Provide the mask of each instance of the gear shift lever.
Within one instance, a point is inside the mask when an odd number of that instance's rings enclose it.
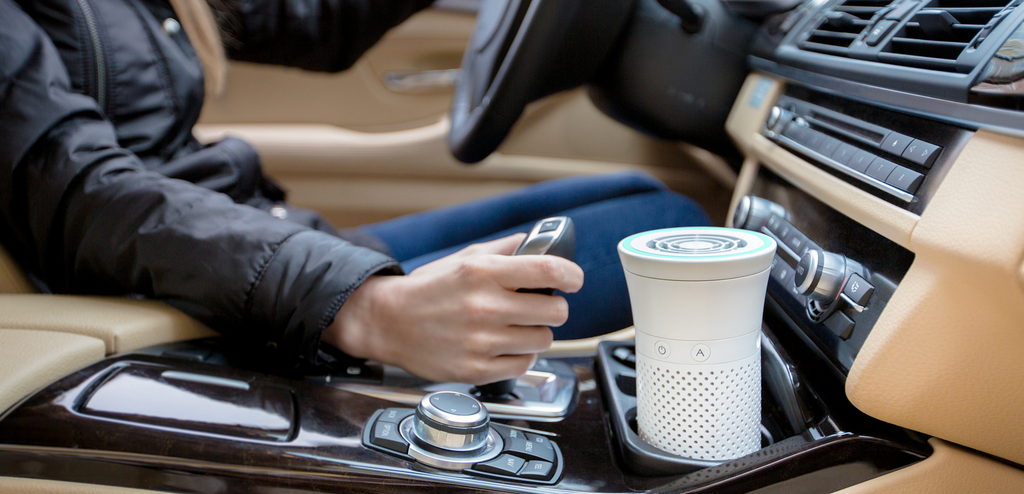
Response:
[[[543,219],[537,222],[513,255],[554,255],[570,260],[574,260],[575,248],[575,231],[573,222],[570,218],[563,216]],[[476,387],[481,397],[488,398],[502,397],[510,394],[515,390],[516,378],[483,385]],[[520,289],[519,292],[537,293],[549,295],[554,295],[554,289]]]

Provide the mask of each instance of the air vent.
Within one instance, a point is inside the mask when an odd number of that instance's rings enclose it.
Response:
[[[1008,6],[1018,2],[1005,0],[932,0],[920,10],[899,30],[878,57],[879,62],[950,72],[958,72],[957,60],[964,51],[973,44],[979,44],[1006,12]],[[973,67],[964,67],[965,72]]]
[[[879,12],[887,7],[894,0],[847,0],[837,6],[822,19],[801,44],[801,49],[840,56],[849,57],[849,48],[859,35],[872,24]]]

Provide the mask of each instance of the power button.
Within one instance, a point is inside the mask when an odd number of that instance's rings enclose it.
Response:
[[[654,352],[657,357],[662,358],[668,358],[671,352],[670,346],[666,343],[662,341],[657,341],[654,345]]]

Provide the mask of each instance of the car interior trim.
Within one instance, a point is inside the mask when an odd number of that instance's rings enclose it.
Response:
[[[4,341],[0,348],[0,416],[11,407],[36,391],[86,366],[101,360],[105,355],[103,342],[95,338],[78,335],[15,329],[0,329],[0,341]]]
[[[618,331],[594,337],[574,340],[558,340],[554,341],[549,349],[540,356],[543,358],[561,358],[573,356],[590,355],[596,355],[599,343],[606,341],[616,341],[621,342],[635,340],[635,328],[631,326]],[[557,332],[557,327],[553,330]]]
[[[37,291],[32,283],[13,259],[3,246],[0,246],[0,294],[21,293],[33,293]]]
[[[870,104],[891,110],[899,111],[956,125],[985,130],[1017,137],[1024,137],[1024,113],[918,95],[832,77],[781,64],[750,55],[749,60],[752,69],[770,73],[786,80],[808,86],[816,90]]]
[[[135,350],[159,344],[215,336],[215,332],[181,312],[161,302],[149,300],[134,300],[125,298],[68,296],[41,294],[10,294],[0,297],[0,327],[16,328],[83,335],[102,341],[105,345],[106,353],[111,355]]]
[[[927,459],[899,470],[842,490],[835,494],[915,494],[927,492],[933,494],[949,494],[969,492],[1014,492],[1024,483],[1024,470],[1001,462],[994,461],[983,455],[939,439],[929,440],[934,452]]]
[[[24,494],[155,494],[157,491],[92,484],[27,478],[0,477],[0,491],[4,492]]]
[[[1019,261],[1024,255],[1024,195],[1019,192],[1024,179],[1024,140],[980,131],[970,140],[947,175],[913,233],[910,249],[915,253],[915,260],[865,343],[852,368],[846,384],[847,395],[856,407],[876,418],[1023,464],[1024,456],[1024,394],[1020,394],[1020,377],[1024,372],[1024,335],[1019,328],[1024,317],[1024,292],[1017,281]]]

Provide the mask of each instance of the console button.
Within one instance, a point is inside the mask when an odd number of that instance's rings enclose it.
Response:
[[[371,443],[380,447],[404,454],[408,453],[409,443],[400,435],[398,424],[389,422],[382,422],[378,420],[374,427],[373,433],[371,437]]]
[[[784,243],[795,253],[798,258],[803,256],[806,251],[809,244],[810,243],[807,237],[794,228],[792,232],[784,239]]]
[[[526,461],[520,458],[507,454],[503,454],[493,460],[486,462],[477,464],[473,466],[473,470],[500,475],[515,476],[524,465]]]
[[[777,215],[772,215],[769,219],[766,225],[767,229],[772,233],[777,234],[781,225],[784,220]]]
[[[820,137],[816,146],[812,149],[822,155],[830,158],[835,151],[839,148],[842,142],[827,135],[819,133]]]
[[[847,164],[851,168],[862,173],[866,173],[869,167],[876,156],[868,152],[859,149]]]
[[[395,408],[388,408],[382,413],[378,419],[378,423],[386,422],[395,424],[400,423],[405,418],[413,414],[415,409]]]
[[[861,306],[866,306],[874,290],[874,286],[865,280],[859,275],[853,274],[844,288],[843,293],[851,300],[855,303]]]
[[[542,460],[552,462],[555,460],[555,453],[553,448],[538,444],[523,437],[524,438],[512,439],[506,444],[504,451],[529,460]]]
[[[825,321],[825,326],[843,340],[849,339],[856,324],[847,316],[841,312],[836,312]]]
[[[913,138],[892,131],[883,141],[880,147],[884,151],[897,156],[901,156],[913,140]]]
[[[546,437],[541,435],[533,434],[526,434],[526,438],[530,441],[539,446],[548,448],[549,449],[553,449],[550,440]]]
[[[813,151],[817,151],[826,136],[818,131],[811,129],[807,129],[798,137],[802,138],[798,141],[803,145]]]
[[[784,130],[783,135],[797,142],[802,142],[805,131],[808,130],[807,128],[794,122],[790,122]]]
[[[525,433],[519,430],[498,424],[491,423],[491,427],[497,431],[502,438],[506,447],[514,439],[525,439]]]
[[[524,478],[535,480],[548,480],[551,478],[554,468],[552,463],[543,461],[531,461],[527,463],[518,476]]]
[[[934,163],[942,148],[939,146],[916,139],[914,139],[902,154],[902,157],[920,165],[930,168]]]
[[[859,149],[849,144],[841,143],[837,150],[831,155],[832,159],[844,165],[850,165],[850,162],[854,157]]]
[[[883,182],[887,179],[890,173],[896,168],[896,164],[881,158],[876,158],[874,160],[866,172],[868,176],[875,178]]]
[[[771,274],[778,282],[784,286],[788,286],[789,281],[793,274],[794,270],[785,262],[779,261],[773,270]]]
[[[913,194],[919,187],[923,180],[923,176],[916,172],[907,169],[901,166],[896,166],[885,181],[889,184]]]
[[[772,232],[777,236],[779,240],[785,239],[787,237],[795,230],[786,220],[780,220],[778,229]]]
[[[871,46],[877,45],[898,22],[891,20],[883,20],[878,22],[865,39],[865,43]]]

